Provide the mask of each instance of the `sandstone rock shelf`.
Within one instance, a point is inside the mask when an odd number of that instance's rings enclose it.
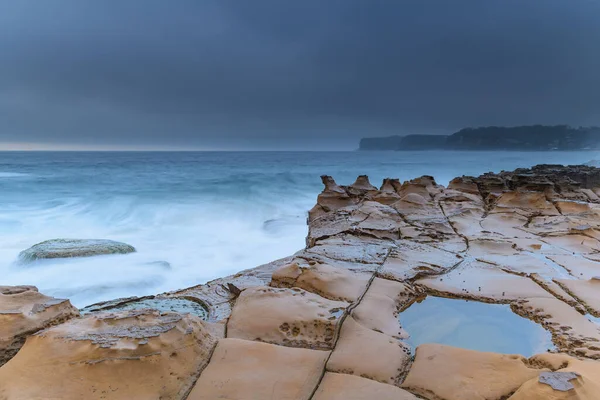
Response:
[[[80,315],[67,299],[58,299],[43,295],[33,286],[0,286],[0,367],[14,356],[24,343],[28,336],[50,326],[55,325]]]
[[[443,400],[600,399],[600,329],[592,317],[600,312],[600,291],[596,290],[600,273],[600,168],[545,165],[527,169],[454,179],[446,188],[427,175],[404,183],[389,178],[377,189],[365,175],[349,186],[340,186],[330,177],[322,177],[325,187],[308,217],[309,231],[305,248],[292,256],[207,283],[156,297],[193,300],[203,305],[208,313],[206,322],[194,315],[146,310],[115,311],[114,307],[136,299],[119,300],[96,306],[94,312],[33,334],[14,358],[0,368],[0,399],[42,398],[165,399],[416,399]],[[501,304],[550,333],[555,350],[534,355],[506,354],[472,350],[435,343],[423,343],[413,351],[408,344],[410,332],[403,328],[402,311],[426,295]],[[10,302],[3,301],[0,316],[15,314]],[[10,326],[19,326],[19,319],[5,319]]]

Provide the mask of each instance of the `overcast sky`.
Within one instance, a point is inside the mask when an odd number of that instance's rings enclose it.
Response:
[[[360,137],[415,133],[451,133],[465,126],[543,124],[600,125],[600,0],[589,0],[161,0],[0,0],[0,148],[92,148],[239,149],[356,149]]]

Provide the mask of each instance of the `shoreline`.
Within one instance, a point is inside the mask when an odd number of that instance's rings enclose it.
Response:
[[[396,179],[385,179],[378,189],[363,175],[350,186],[340,186],[330,176],[321,176],[325,188],[308,214],[307,246],[293,255],[202,284],[142,299],[167,304],[174,299],[192,301],[207,309],[204,318],[170,311],[158,313],[143,309],[123,310],[123,306],[140,302],[140,298],[117,299],[86,307],[81,318],[66,300],[39,299],[32,289],[6,289],[0,300],[22,305],[23,314],[2,314],[22,318],[33,308],[43,310],[28,331],[15,334],[17,347],[28,336],[26,344],[0,370],[0,398],[18,398],[17,393],[38,397],[42,390],[75,398],[90,394],[100,375],[109,377],[107,385],[138,390],[148,383],[131,375],[143,370],[160,383],[147,386],[145,390],[171,399],[268,398],[328,399],[333,395],[372,399],[372,392],[389,399],[443,398],[460,400],[474,398],[541,399],[561,390],[546,382],[575,372],[565,383],[577,391],[593,393],[600,384],[600,327],[586,315],[600,316],[600,168],[582,166],[539,165],[529,169],[454,178],[447,187],[439,185],[427,175],[402,183]],[[407,344],[408,332],[402,323],[402,312],[427,297],[468,300],[480,304],[508,304],[514,315],[534,322],[525,329],[539,329],[550,337],[555,350],[526,357],[496,351],[491,339],[485,352],[429,341],[413,349]],[[78,380],[60,388],[42,388],[34,383],[50,375]],[[176,361],[166,356],[185,343],[198,358],[190,359],[184,350],[178,371],[173,370]],[[54,358],[61,364],[38,365],[38,357]],[[127,360],[114,364],[101,361],[109,357]],[[434,331],[445,323],[441,316],[430,329]],[[164,370],[172,370],[172,378],[159,378]],[[63,347],[60,354],[53,353],[58,339]],[[120,392],[106,398],[126,398]],[[511,337],[504,337],[506,346],[511,346]],[[32,372],[16,380],[26,370]]]

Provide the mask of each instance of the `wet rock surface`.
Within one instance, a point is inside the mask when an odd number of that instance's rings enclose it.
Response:
[[[338,185],[332,177],[322,176],[325,188],[309,212],[306,248],[291,256],[197,286],[143,299],[120,299],[89,308],[93,313],[31,336],[19,354],[0,369],[0,399],[42,398],[46,395],[63,398],[273,399],[409,399],[448,400],[599,399],[600,395],[600,300],[597,294],[600,271],[600,170],[592,167],[543,165],[531,168],[454,179],[447,188],[437,184],[433,177],[425,176],[402,183],[396,179],[385,179],[379,189],[364,175],[348,186]],[[434,295],[485,307],[497,304],[506,313],[551,336],[552,346],[517,348],[497,346],[493,352],[444,345],[435,335],[411,348],[411,321],[403,322],[403,311]],[[458,326],[473,334],[483,332],[481,322],[461,320],[449,312],[439,317],[415,316],[421,330],[435,332]],[[499,316],[492,334],[479,334],[481,341],[517,340],[524,328],[515,322],[506,331]],[[155,301],[190,301],[205,307],[207,323],[185,313],[185,307],[165,308]],[[15,312],[9,309],[0,315],[4,320]],[[162,312],[137,308],[158,307]],[[128,311],[115,311],[119,308],[136,308]]]
[[[134,247],[125,243],[101,239],[54,239],[39,243],[21,252],[18,258],[20,263],[24,264],[33,262],[37,260],[63,258],[84,257],[88,257],[100,255],[123,254],[131,253],[136,251]]]
[[[130,310],[137,310],[150,309],[162,312],[172,312],[184,314],[190,314],[198,317],[203,320],[208,320],[208,310],[202,303],[184,298],[178,298],[154,296],[149,296],[141,298],[128,298],[100,303],[83,308],[81,312],[85,314],[92,312]]]

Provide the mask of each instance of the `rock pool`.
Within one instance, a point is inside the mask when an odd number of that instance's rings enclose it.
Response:
[[[512,354],[520,354],[527,357],[555,348],[551,340],[551,334],[539,325],[512,312],[509,305],[501,304],[489,304],[470,300],[452,299],[429,296],[422,300],[414,303],[399,315],[400,323],[410,336],[408,342],[413,348],[424,343],[437,343],[474,350]]]

